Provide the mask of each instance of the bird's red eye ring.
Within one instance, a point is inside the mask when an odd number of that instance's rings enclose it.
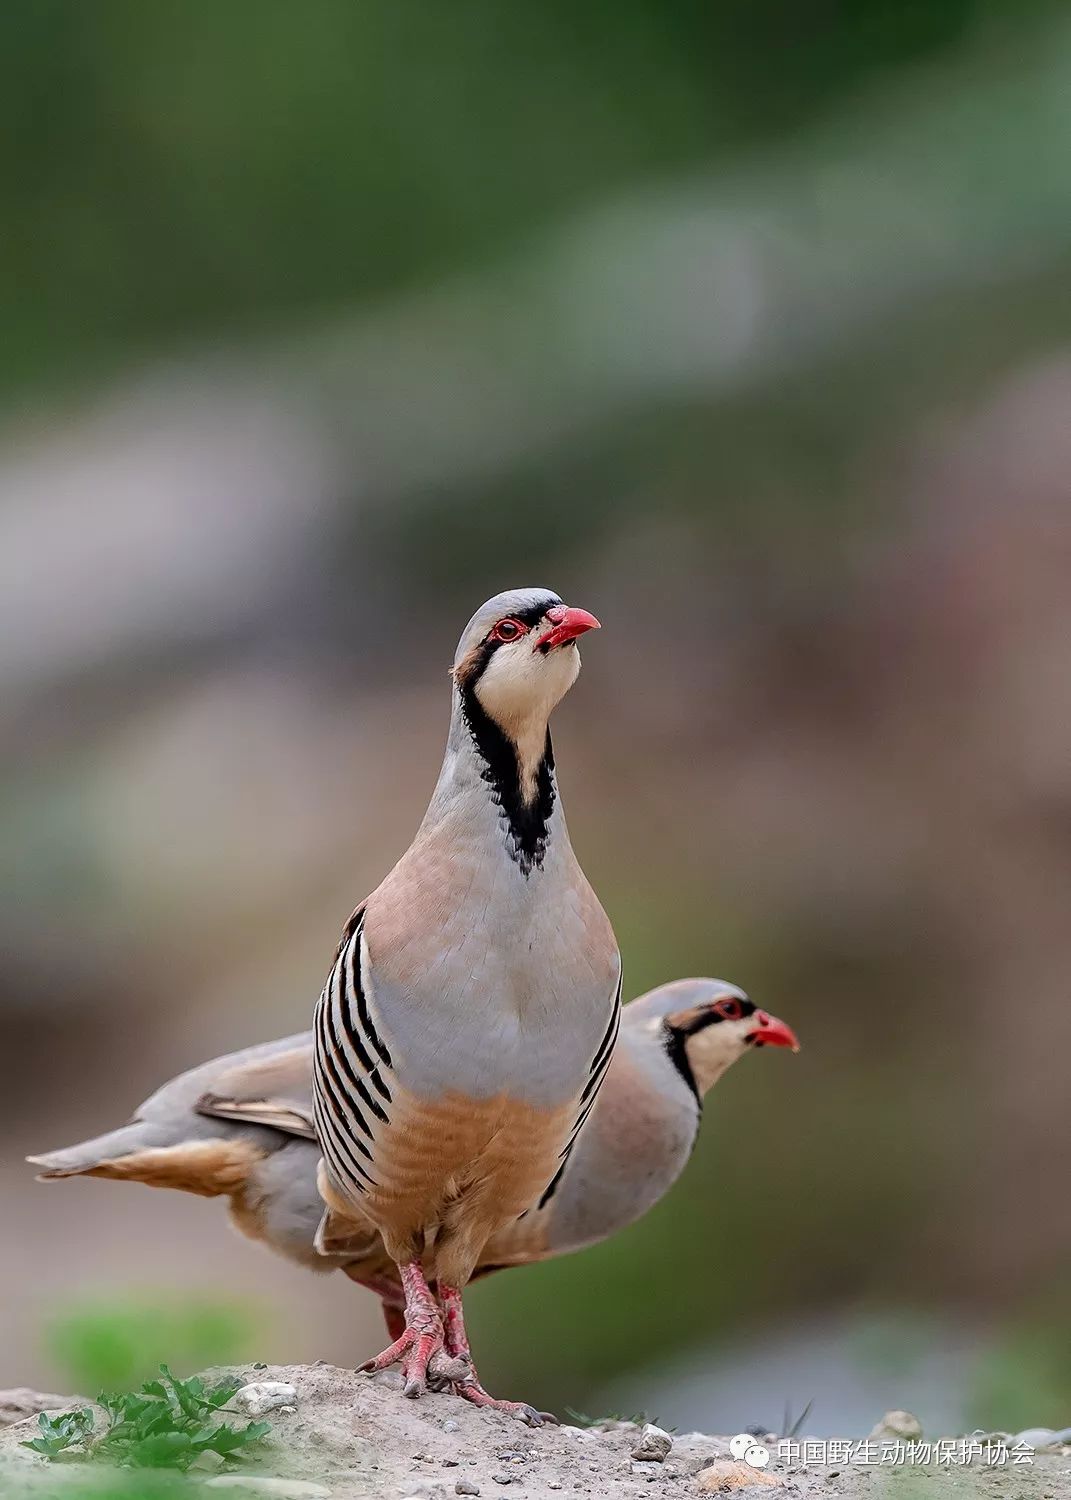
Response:
[[[717,1002],[714,1008],[719,1015],[724,1019],[736,1020],[741,1018],[743,1013],[739,1000],[732,998]]]
[[[491,632],[489,639],[495,641],[508,643],[517,639],[528,632],[528,627],[520,621],[512,618],[508,618],[498,622]]]

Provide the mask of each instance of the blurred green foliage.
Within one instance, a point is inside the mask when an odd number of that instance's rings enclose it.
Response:
[[[411,0],[316,0],[299,11],[282,0],[231,0],[226,6],[138,0],[37,0],[0,12],[0,119],[5,152],[0,298],[6,385],[66,379],[162,344],[243,335],[274,319],[369,296],[493,255],[545,221],[635,181],[686,168],[798,126],[876,76],[931,57],[1008,15],[1000,0],[865,0],[852,7],[800,7],[789,0],[730,0],[714,6],[687,0],[621,0],[580,10],[562,0],[518,8],[471,0],[443,9]],[[1053,0],[1023,0],[1014,17],[1018,26]]]
[[[233,1364],[248,1356],[259,1319],[251,1308],[235,1302],[177,1303],[162,1297],[147,1296],[116,1302],[96,1302],[74,1307],[55,1315],[46,1329],[46,1340],[53,1357],[76,1389],[84,1391],[127,1389],[153,1377],[165,1360],[190,1373],[215,1365]]]
[[[984,1354],[976,1371],[973,1401],[980,1425],[1013,1432],[1029,1427],[1044,1426],[1060,1429],[1068,1425],[1071,1408],[1071,1341],[1067,1338],[1071,1321],[1071,1302],[1063,1285],[1053,1287],[1047,1296],[1035,1299],[1027,1310],[1005,1324]]]
[[[96,1398],[106,1417],[99,1425],[89,1407],[54,1416],[42,1412],[38,1418],[39,1435],[21,1445],[53,1461],[72,1457],[134,1468],[187,1470],[202,1454],[214,1454],[226,1462],[270,1432],[269,1422],[246,1422],[237,1426],[219,1417],[242,1384],[241,1377],[231,1377],[206,1385],[199,1376],[178,1380],[166,1365],[160,1364],[159,1378],[144,1382],[136,1393],[103,1392]]]
[[[76,1477],[67,1471],[43,1482],[36,1474],[32,1483],[21,1487],[11,1483],[4,1490],[4,1500],[69,1500],[200,1500],[217,1492],[207,1489],[192,1476],[149,1470],[102,1469]]]

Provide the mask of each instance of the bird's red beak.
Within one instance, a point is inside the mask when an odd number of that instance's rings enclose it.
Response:
[[[535,643],[539,650],[545,651],[572,641],[589,630],[602,628],[597,618],[586,610],[561,605],[553,607],[547,611],[547,618],[552,624],[553,628]]]
[[[799,1052],[799,1043],[795,1034],[787,1024],[763,1011],[756,1011],[754,1017],[757,1024],[756,1028],[747,1034],[746,1040],[756,1045],[767,1045],[787,1047],[794,1052]]]

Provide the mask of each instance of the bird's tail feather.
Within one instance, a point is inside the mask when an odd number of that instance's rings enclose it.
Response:
[[[38,1180],[57,1179],[90,1173],[101,1176],[126,1176],[121,1166],[123,1160],[149,1149],[172,1144],[173,1137],[158,1125],[142,1121],[134,1121],[118,1129],[69,1147],[37,1155],[28,1156],[26,1160],[39,1168]]]

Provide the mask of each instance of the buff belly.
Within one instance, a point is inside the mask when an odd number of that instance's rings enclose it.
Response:
[[[431,1103],[400,1092],[392,1108],[391,1125],[376,1149],[376,1187],[369,1186],[356,1205],[322,1173],[321,1190],[330,1210],[343,1219],[367,1221],[380,1232],[389,1257],[401,1266],[419,1259],[427,1276],[449,1285],[465,1285],[491,1236],[523,1214],[547,1187],[560,1166],[560,1155],[577,1111],[575,1101],[553,1110],[542,1110],[504,1094],[481,1100],[450,1093]]]

